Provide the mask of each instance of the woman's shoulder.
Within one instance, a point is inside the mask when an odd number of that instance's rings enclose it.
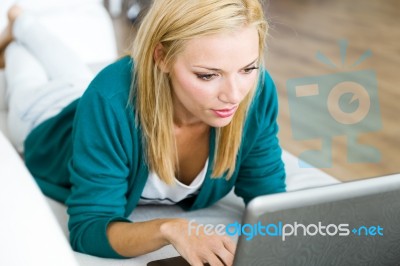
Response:
[[[128,99],[129,92],[131,87],[132,79],[133,68],[134,66],[132,58],[129,56],[125,56],[107,66],[99,72],[90,84],[87,90],[87,93],[97,93],[106,98],[110,99],[118,95]]]
[[[250,111],[253,111],[255,115],[260,116],[258,115],[266,114],[272,112],[276,112],[277,106],[278,105],[277,90],[274,82],[269,72],[265,69],[261,69],[260,76],[252,104]]]

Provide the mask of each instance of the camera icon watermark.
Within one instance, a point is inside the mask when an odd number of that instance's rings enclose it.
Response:
[[[380,161],[381,155],[379,150],[369,145],[358,143],[359,134],[370,132],[379,131],[382,127],[378,95],[378,88],[375,70],[370,69],[354,71],[342,72],[324,75],[296,78],[287,81],[287,91],[293,136],[295,140],[307,140],[320,139],[322,143],[322,148],[318,150],[308,150],[299,155],[300,167],[315,167],[326,168],[332,166],[332,139],[336,136],[347,136],[347,162],[352,163],[376,163]],[[342,40],[340,43],[342,62],[345,62],[347,42]],[[330,60],[321,53],[317,53],[317,58],[324,63],[334,67]],[[367,50],[353,66],[357,65],[370,56],[371,52]]]

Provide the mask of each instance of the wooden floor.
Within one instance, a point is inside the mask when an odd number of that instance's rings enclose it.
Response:
[[[279,119],[280,131],[279,135],[282,147],[297,156],[309,155],[307,160],[338,179],[345,181],[400,172],[400,0],[334,0],[269,0],[265,5],[267,16],[270,22],[270,36],[268,42],[267,67],[276,83],[279,96],[280,109]],[[367,110],[365,117],[357,122],[346,123],[337,121],[335,112],[328,108],[329,103],[335,107],[335,102],[330,101],[331,91],[341,82],[352,82],[347,89],[363,88],[368,93],[362,97],[352,105],[357,109],[342,110],[350,117],[359,109]],[[114,19],[120,54],[126,53],[133,36],[131,23],[121,17]],[[312,97],[294,97],[297,85],[318,84],[319,94]],[[339,98],[337,105],[344,108],[347,104],[345,98]],[[366,53],[365,60],[354,65]],[[366,146],[375,147],[375,152],[365,148]],[[323,57],[331,62],[331,67],[326,60],[322,60]],[[320,152],[307,152],[320,149]],[[365,107],[369,97],[369,105]]]

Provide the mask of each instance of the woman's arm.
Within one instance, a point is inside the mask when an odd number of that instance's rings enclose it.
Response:
[[[169,244],[161,232],[161,226],[168,220],[162,219],[150,220],[152,221],[130,223],[120,222],[114,222],[110,223],[107,229],[107,236],[111,245],[116,252],[125,257],[132,257],[145,254],[151,252]]]
[[[225,236],[205,234],[201,227],[197,231],[197,225],[184,219],[157,219],[151,221],[131,223],[117,222],[110,223],[107,230],[107,234],[110,243],[114,250],[123,256],[128,257],[142,255],[158,249],[168,244],[172,244],[181,255],[192,265],[202,265],[206,262],[212,265],[232,265],[235,251],[235,245],[229,237]]]

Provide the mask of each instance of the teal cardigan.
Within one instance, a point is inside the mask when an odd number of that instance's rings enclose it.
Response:
[[[73,250],[102,257],[123,258],[111,248],[106,235],[107,225],[113,221],[121,221],[130,222],[127,218],[137,205],[149,174],[142,142],[142,132],[135,120],[134,107],[127,104],[131,85],[133,62],[129,57],[125,57],[109,66],[97,75],[81,98],[73,102],[58,115],[44,122],[32,131],[25,142],[25,163],[45,194],[68,205],[70,240]],[[278,127],[276,122],[278,106],[275,86],[267,72],[262,71],[256,94],[245,124],[242,144],[238,154],[235,172],[229,180],[223,178],[211,179],[212,163],[208,166],[205,180],[197,196],[180,202],[179,205],[186,210],[193,210],[209,206],[225,196],[233,187],[236,194],[244,199],[246,204],[256,196],[285,191],[285,172],[277,136]],[[211,129],[209,146],[209,161],[213,163],[215,142],[215,129]]]

